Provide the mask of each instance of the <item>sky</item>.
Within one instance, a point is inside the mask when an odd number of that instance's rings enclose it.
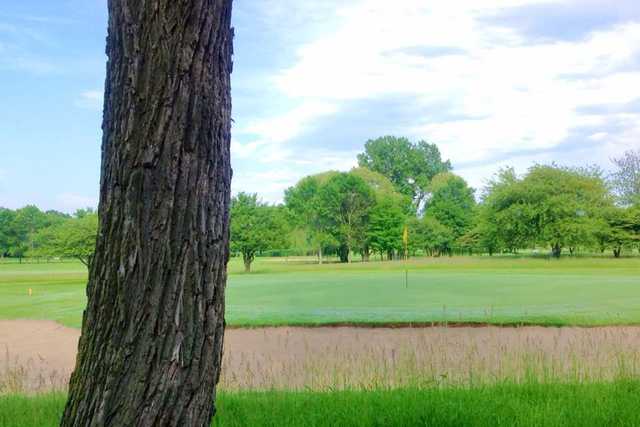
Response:
[[[232,82],[233,114],[232,142],[233,191],[257,192],[264,201],[281,202],[284,190],[306,175],[332,169],[345,171],[356,165],[356,158],[367,140],[388,134],[436,143],[455,171],[478,189],[501,167],[512,166],[521,174],[534,163],[595,164],[610,170],[610,159],[629,149],[640,148],[640,2],[633,0],[456,0],[429,2],[421,0],[235,0],[234,8],[235,43]],[[68,212],[98,204],[103,86],[105,73],[106,0],[0,0],[0,206],[15,208],[28,204]]]

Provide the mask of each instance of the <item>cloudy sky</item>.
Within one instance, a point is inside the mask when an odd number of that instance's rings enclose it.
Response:
[[[640,147],[640,3],[636,0],[474,0],[463,1],[383,0],[235,0],[234,21],[236,32],[233,83],[234,122],[232,145],[235,191],[258,192],[265,200],[278,202],[285,189],[306,174],[332,169],[349,170],[367,139],[389,134],[437,143],[457,172],[477,188],[501,166],[511,165],[523,173],[533,162],[571,164],[596,163],[609,169],[609,159],[625,150]],[[105,60],[106,0],[0,0],[0,206],[15,208],[29,203],[66,211],[96,204],[99,178],[100,126]]]

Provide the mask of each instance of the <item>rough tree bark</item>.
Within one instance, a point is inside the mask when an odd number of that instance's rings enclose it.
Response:
[[[224,293],[228,255],[230,184],[230,77],[232,62],[231,0],[109,0],[107,51],[108,58],[104,108],[98,239],[87,288],[88,305],[84,315],[76,367],[70,382],[69,395],[61,426],[208,426],[214,413],[215,387],[219,378],[224,328]]]

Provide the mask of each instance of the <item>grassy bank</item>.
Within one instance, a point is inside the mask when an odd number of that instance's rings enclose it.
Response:
[[[218,413],[213,425],[220,426],[405,426],[413,425],[432,426],[614,426],[640,425],[640,382],[622,380],[610,383],[572,384],[505,384],[488,387],[467,389],[406,389],[391,391],[338,392],[255,392],[221,393],[218,399]],[[38,427],[57,426],[66,398],[60,393],[33,397],[17,396],[0,396],[0,427]]]
[[[502,324],[583,325],[640,324],[638,281],[640,273],[640,259],[572,258],[557,260],[521,258],[455,257],[451,258],[413,260],[408,263],[409,281],[405,287],[404,263],[398,262],[382,262],[315,265],[303,259],[262,258],[255,262],[254,273],[242,274],[239,259],[231,260],[227,297],[227,321],[230,326],[305,325],[340,323],[367,324],[423,322],[472,322]],[[62,263],[56,264],[0,265],[0,319],[51,319],[73,327],[79,327],[85,302],[86,271],[81,264]]]

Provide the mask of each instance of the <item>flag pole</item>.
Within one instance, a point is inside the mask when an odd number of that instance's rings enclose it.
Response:
[[[405,225],[403,231],[404,256],[405,278],[405,289],[408,289],[408,228],[406,224]]]

